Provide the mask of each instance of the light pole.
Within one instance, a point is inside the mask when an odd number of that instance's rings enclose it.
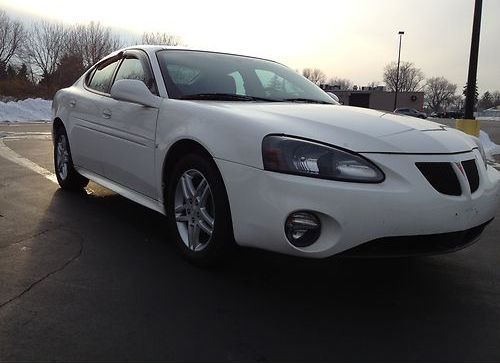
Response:
[[[467,83],[464,120],[457,119],[456,124],[457,129],[461,130],[467,133],[478,137],[480,133],[480,121],[475,119],[473,114],[476,97],[475,93],[476,89],[477,72],[478,56],[480,35],[482,4],[482,0],[475,0],[474,14],[473,19],[472,35],[470,52],[468,76]]]
[[[474,119],[473,113],[476,96],[475,95],[476,88],[475,90],[477,71],[479,44],[481,20],[482,0],[476,0],[475,3],[473,22],[472,36],[470,53],[468,77],[467,83],[465,113],[465,119]]]
[[[401,46],[402,40],[402,36],[404,33],[404,31],[399,31],[399,44],[398,61],[397,66],[396,85],[395,93],[394,106],[394,111],[397,107],[397,103],[399,86],[399,78],[400,64]]]

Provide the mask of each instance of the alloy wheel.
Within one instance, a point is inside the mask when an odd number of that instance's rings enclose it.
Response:
[[[59,176],[62,180],[66,180],[68,175],[69,165],[69,154],[67,146],[67,141],[65,135],[60,135],[57,142],[56,151],[56,166]]]
[[[203,174],[199,171],[195,169],[191,169],[184,172],[180,177],[177,183],[174,201],[176,225],[180,236],[186,247],[192,251],[200,251],[207,247],[211,240],[214,231],[215,213],[215,208],[212,194],[209,183]]]

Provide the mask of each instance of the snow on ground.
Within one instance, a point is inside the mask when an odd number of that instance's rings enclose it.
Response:
[[[485,121],[499,121],[500,123],[500,117],[495,116],[491,117],[485,116],[480,116],[475,119],[482,121],[480,120]]]
[[[500,145],[495,144],[490,138],[488,134],[482,130],[480,130],[480,134],[479,138],[482,144],[486,154],[490,157],[494,155],[499,155],[500,153]]]
[[[51,107],[52,101],[38,98],[36,99],[30,99],[7,102],[0,102],[0,122],[11,121],[11,122],[34,121],[47,121],[51,120]]]

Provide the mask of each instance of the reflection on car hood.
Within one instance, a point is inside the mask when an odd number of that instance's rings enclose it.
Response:
[[[289,103],[219,102],[205,102],[202,107],[214,108],[223,113],[230,113],[229,117],[233,119],[245,119],[245,124],[240,124],[240,130],[250,136],[257,132],[259,138],[272,133],[291,135],[316,140],[359,152],[392,153],[452,153],[468,151],[476,146],[470,137],[456,130],[437,123],[408,116],[355,107],[331,105]]]

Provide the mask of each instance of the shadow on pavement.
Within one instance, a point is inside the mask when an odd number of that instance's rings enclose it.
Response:
[[[361,259],[341,257],[322,260],[306,260],[249,249],[240,249],[232,261],[218,270],[203,270],[186,263],[166,239],[165,217],[114,194],[100,195],[75,194],[56,190],[46,211],[46,221],[60,221],[60,226],[52,232],[32,238],[31,244],[41,250],[39,254],[26,262],[26,271],[36,272],[52,255],[61,258],[50,267],[64,267],[40,282],[26,294],[0,311],[0,357],[7,360],[66,361],[397,361],[499,361],[498,341],[500,315],[498,274],[474,265],[474,252],[464,252],[442,257],[402,259]]]

